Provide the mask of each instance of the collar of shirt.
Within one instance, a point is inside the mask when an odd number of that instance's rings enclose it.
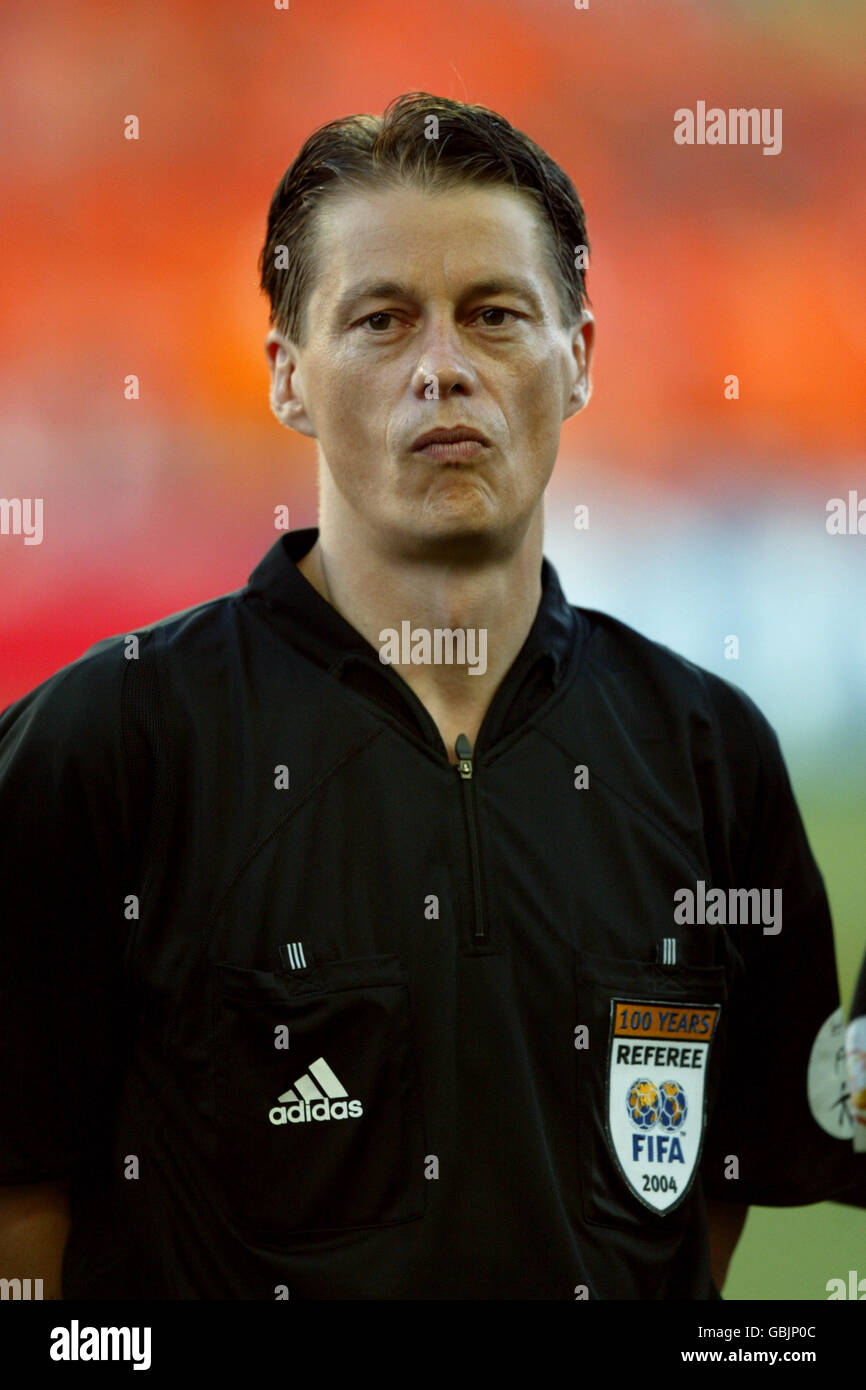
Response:
[[[273,623],[289,641],[324,669],[400,720],[413,734],[442,749],[442,738],[426,708],[399,674],[380,660],[378,651],[313,587],[296,566],[318,540],[318,527],[289,530],[271,547],[251,575],[243,599],[264,604]],[[490,703],[476,742],[476,750],[487,748],[526,722],[556,689],[578,642],[584,642],[586,625],[581,613],[565,601],[554,567],[544,558],[541,572],[542,596],[530,632]]]

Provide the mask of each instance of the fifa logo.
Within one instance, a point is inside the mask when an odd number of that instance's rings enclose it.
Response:
[[[658,1086],[648,1078],[640,1078],[629,1086],[626,1097],[626,1107],[631,1122],[640,1133],[632,1133],[632,1159],[653,1162],[685,1162],[677,1132],[682,1128],[688,1109],[686,1094],[682,1086],[676,1080],[667,1080]],[[657,1126],[662,1132],[653,1133]]]

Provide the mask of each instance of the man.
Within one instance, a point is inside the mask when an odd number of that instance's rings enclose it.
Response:
[[[7,913],[4,1072],[16,1085],[2,1147],[7,1267],[39,1239],[56,1283],[61,1241],[65,1297],[456,1299],[715,1298],[748,1204],[819,1201],[852,1184],[850,1149],[819,1123],[805,1082],[812,1040],[838,1001],[829,911],[772,730],[746,695],[605,615],[567,604],[543,551],[543,499],[564,421],[588,402],[594,326],[584,293],[584,213],[570,180],[533,142],[488,110],[415,93],[374,117],[340,120],[311,135],[274,194],[260,266],[273,324],[266,345],[276,418],[318,443],[320,525],[281,537],[241,590],[100,645],[9,709],[0,723],[0,802]],[[756,901],[774,911],[740,920],[733,908]]]

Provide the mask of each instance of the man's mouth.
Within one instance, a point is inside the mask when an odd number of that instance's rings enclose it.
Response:
[[[457,426],[452,428],[438,428],[427,432],[419,436],[412,445],[413,451],[435,460],[460,462],[472,459],[482,454],[484,450],[490,447],[488,438],[480,432],[470,427]]]

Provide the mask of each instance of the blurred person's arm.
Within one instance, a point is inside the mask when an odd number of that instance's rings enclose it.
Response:
[[[42,1295],[45,1300],[62,1300],[62,1262],[70,1225],[68,1186],[65,1181],[0,1186],[0,1278],[9,1280],[38,1279],[43,1280]]]

